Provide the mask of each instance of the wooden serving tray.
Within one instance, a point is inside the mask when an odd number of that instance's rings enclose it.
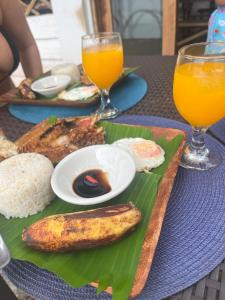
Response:
[[[169,141],[175,137],[180,134],[183,135],[183,139],[176,153],[173,157],[169,164],[168,168],[165,174],[162,179],[158,189],[157,197],[152,212],[144,240],[141,254],[133,286],[130,297],[132,298],[138,296],[141,292],[144,287],[150,271],[156,248],[159,238],[167,206],[176,175],[180,160],[182,154],[186,139],[186,133],[183,131],[178,129],[144,126],[145,128],[149,128],[155,137],[163,137]],[[112,295],[112,290],[109,286],[106,291]],[[97,283],[93,283],[90,285],[97,287],[98,285]]]
[[[166,140],[170,141],[178,135],[182,135],[183,138],[176,152],[172,158],[164,175],[159,185],[157,195],[153,209],[150,217],[143,244],[136,273],[131,292],[130,297],[135,297],[139,295],[144,287],[149,274],[158,242],[167,206],[180,160],[183,150],[184,145],[186,140],[186,135],[184,131],[177,129],[170,128],[152,127],[147,127],[143,127],[149,129],[153,133],[156,138],[160,137],[164,137]],[[112,290],[110,287],[106,291],[112,294]],[[96,287],[99,284],[92,282],[94,283],[90,284]]]
[[[56,106],[73,107],[84,108],[93,105],[99,101],[100,99],[100,95],[96,95],[96,97],[90,97],[85,100],[81,100],[71,101],[60,99],[51,99],[45,98],[40,95],[38,99],[33,100],[25,99],[21,97],[18,96],[18,90],[17,88],[13,88],[8,92],[0,96],[0,105],[3,104],[16,104],[23,105],[46,106]],[[136,71],[139,67],[140,66],[131,68],[128,67],[124,68],[123,73],[119,79],[115,82],[113,86],[115,86],[118,84],[125,78],[130,74]],[[83,79],[81,82],[82,86],[86,86],[91,84],[86,75],[85,75],[81,65],[79,66],[81,77],[82,75]],[[40,77],[38,78],[44,77],[51,74],[51,72],[49,71],[45,73]]]
[[[80,108],[89,106],[94,104],[98,102],[99,100],[99,96],[87,98],[86,100],[82,100],[70,101],[59,99],[37,98],[39,99],[32,100],[20,98],[18,96],[18,90],[15,88],[0,96],[0,105],[1,103],[10,104],[31,105],[40,106],[59,106],[74,107],[78,107]]]

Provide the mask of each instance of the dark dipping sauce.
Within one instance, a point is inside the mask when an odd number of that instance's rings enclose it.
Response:
[[[75,179],[73,183],[73,189],[76,194],[82,197],[86,198],[90,198],[100,196],[105,194],[111,191],[111,187],[108,181],[108,178],[107,173],[99,169],[91,169],[93,170],[89,170],[82,173],[77,177]]]

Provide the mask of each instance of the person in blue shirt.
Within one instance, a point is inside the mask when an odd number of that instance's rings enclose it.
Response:
[[[217,8],[211,15],[209,21],[208,29],[207,42],[221,42],[225,43],[225,0],[215,0],[216,6],[217,4]],[[224,54],[225,50],[225,49],[221,49],[221,46],[220,48],[220,53],[223,52]]]

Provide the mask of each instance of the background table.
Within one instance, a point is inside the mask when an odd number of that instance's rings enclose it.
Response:
[[[177,112],[172,100],[172,89],[173,75],[176,58],[174,57],[150,56],[131,56],[126,58],[126,66],[132,67],[133,66],[141,66],[137,73],[147,81],[149,90],[143,100],[137,105],[125,112],[127,114],[152,115],[178,120],[176,121],[184,121],[181,116]],[[225,262],[223,261],[220,265],[207,276],[194,285],[174,296],[169,298],[171,300],[196,300],[207,299],[212,300],[216,299],[223,300],[225,299]],[[10,139],[16,139],[32,127],[34,125],[17,120],[8,113],[7,107],[2,107],[0,110],[0,125],[5,131],[7,135]]]

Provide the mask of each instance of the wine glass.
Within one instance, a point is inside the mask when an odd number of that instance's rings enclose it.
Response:
[[[181,166],[186,168],[204,171],[217,166],[221,163],[221,156],[213,150],[206,147],[204,139],[204,135],[207,129],[225,116],[225,43],[198,43],[185,46],[179,50],[174,76],[173,95],[176,108],[181,115],[188,123],[192,125],[192,138],[190,143],[186,145],[181,160]]]
[[[117,81],[123,70],[123,48],[121,38],[119,33],[113,32],[105,32],[101,33],[98,33],[82,36],[82,62],[84,70],[88,77],[100,90],[101,99],[101,103],[99,108],[96,113],[100,116],[101,119],[107,119],[114,118],[119,115],[119,110],[115,107],[112,104],[109,97],[109,90],[113,84]]]

